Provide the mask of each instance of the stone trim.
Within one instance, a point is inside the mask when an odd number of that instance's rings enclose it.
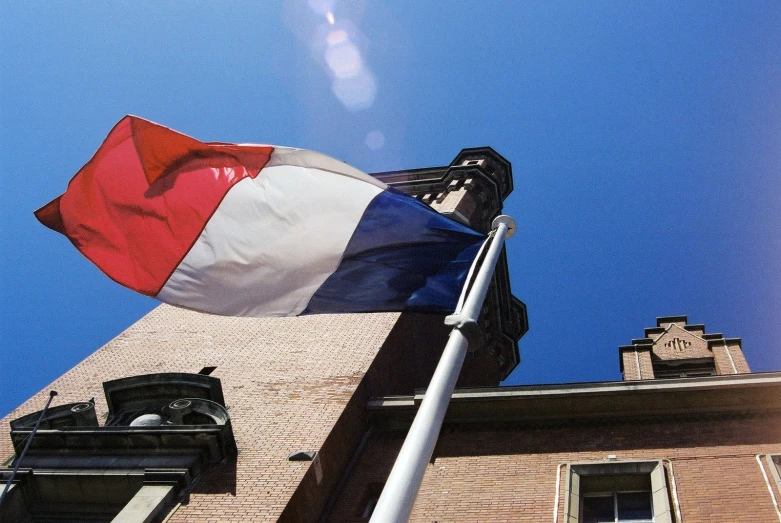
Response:
[[[687,325],[688,321],[688,315],[674,315],[672,316],[662,316],[656,318],[657,327],[662,325],[664,323],[668,323],[681,322]]]
[[[144,485],[126,505],[112,521],[112,523],[149,523],[159,516],[163,510],[173,497],[173,487],[165,485]]]
[[[16,492],[16,504],[7,507],[5,503],[0,509],[0,520],[14,521],[32,512],[43,510],[47,513],[70,512],[74,515],[119,514],[111,521],[122,522],[144,522],[158,520],[161,513],[175,498],[180,501],[186,497],[195,480],[186,469],[80,469],[36,471],[31,469],[21,470],[13,486]],[[0,470],[0,486],[7,477]]]
[[[180,398],[200,398],[209,400],[224,406],[225,404],[220,380],[216,377],[200,374],[167,372],[132,376],[103,382],[104,393],[110,415],[122,410],[133,409],[146,405],[158,398],[165,404]]]
[[[669,501],[669,496],[664,467],[661,459],[653,461],[630,461],[626,462],[614,461],[608,462],[574,463],[568,465],[565,487],[565,514],[564,522],[569,523],[579,523],[581,501],[582,494],[580,486],[582,476],[605,475],[650,475],[651,487],[653,518],[654,523],[673,523],[672,514]]]

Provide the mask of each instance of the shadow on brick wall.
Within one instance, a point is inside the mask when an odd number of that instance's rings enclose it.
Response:
[[[237,475],[237,461],[234,459],[224,463],[213,467],[206,471],[201,479],[191,492],[198,494],[223,494],[228,493],[236,497]]]

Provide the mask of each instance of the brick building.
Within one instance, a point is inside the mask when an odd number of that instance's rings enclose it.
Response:
[[[657,327],[645,329],[645,336],[619,349],[624,381],[535,386],[460,388],[455,393],[411,517],[411,521],[529,521],[570,523],[596,521],[713,522],[772,522],[781,519],[778,509],[781,492],[781,373],[751,373],[742,352],[740,340],[706,333],[704,325],[689,325],[685,316],[657,318]],[[372,432],[333,509],[329,522],[363,521],[390,470],[422,395],[375,397],[368,402]]]
[[[6,479],[51,388],[59,392],[0,511],[0,519],[12,521],[367,521],[448,335],[439,315],[390,313],[254,319],[217,317],[161,305],[4,418],[12,437],[0,439],[1,457],[6,460],[0,479]],[[519,362],[518,341],[527,329],[525,306],[510,294],[507,261],[502,257],[479,321],[484,339],[468,357],[412,516],[412,521],[589,521],[589,513],[658,521],[774,521],[778,514],[781,431],[781,373],[750,374],[738,340],[706,333],[703,325],[689,325],[685,317],[662,318],[641,337],[619,351],[623,382],[517,387],[497,387]],[[464,149],[449,166],[378,174],[383,181],[417,197],[443,213],[485,232],[512,188],[511,164],[490,148]]]

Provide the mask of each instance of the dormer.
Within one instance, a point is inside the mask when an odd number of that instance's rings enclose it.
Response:
[[[656,327],[645,328],[644,338],[634,339],[630,345],[620,347],[620,364],[624,380],[636,380],[697,377],[749,373],[750,370],[744,356],[739,338],[726,338],[720,333],[706,333],[704,324],[688,324],[688,316],[667,316],[657,318]]]

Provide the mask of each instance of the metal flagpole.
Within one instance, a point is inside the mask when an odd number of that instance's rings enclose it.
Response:
[[[465,300],[462,309],[446,319],[446,323],[454,327],[417,413],[371,517],[370,523],[404,523],[408,521],[428,463],[432,455],[446,411],[467,352],[468,341],[464,331],[474,329],[505,239],[511,237],[515,230],[515,222],[508,216],[501,215],[493,221],[494,235],[486,256],[478,272],[471,290]]]
[[[23,459],[32,441],[32,440],[38,429],[40,424],[44,418],[53,398],[58,394],[55,390],[50,391],[48,400],[28,438],[24,448],[16,461],[16,464],[8,480],[0,497],[0,503],[1,505],[17,473]]]

